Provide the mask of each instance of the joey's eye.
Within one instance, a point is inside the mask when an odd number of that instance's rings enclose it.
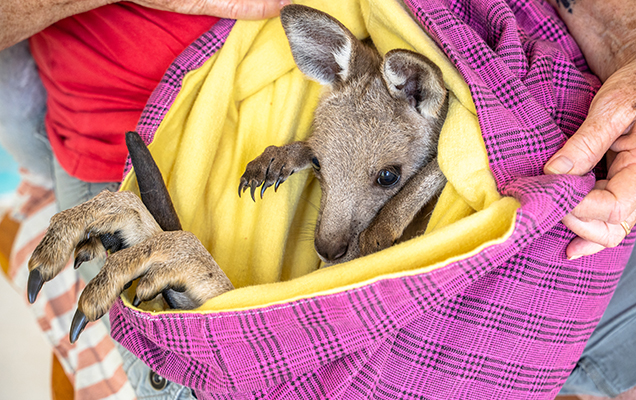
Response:
[[[312,166],[313,167],[315,171],[320,171],[320,164],[317,158],[315,157],[314,156],[311,160]]]
[[[389,167],[389,168],[381,170],[378,174],[377,180],[376,180],[379,185],[383,187],[390,187],[394,185],[399,181],[401,172],[399,167]]]

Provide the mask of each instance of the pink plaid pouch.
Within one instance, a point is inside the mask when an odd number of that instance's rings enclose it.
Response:
[[[161,375],[196,389],[198,399],[261,398],[407,399],[411,398],[548,399],[556,396],[576,362],[609,301],[633,246],[633,234],[616,248],[573,261],[565,260],[565,247],[575,237],[560,221],[593,187],[595,176],[544,176],[541,168],[583,121],[599,82],[590,72],[578,48],[551,6],[537,0],[406,0],[407,8],[460,72],[471,90],[493,174],[500,193],[520,201],[513,233],[502,243],[492,245],[475,255],[451,263],[430,273],[383,279],[355,289],[244,311],[209,313],[148,313],[128,308],[120,300],[111,311],[112,336]],[[137,129],[149,143],[178,92],[184,73],[197,67],[220,47],[232,24],[229,20],[216,26],[176,60],[148,105]]]

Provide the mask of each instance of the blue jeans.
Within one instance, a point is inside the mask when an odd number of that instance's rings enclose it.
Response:
[[[636,386],[636,256],[633,252],[620,280],[616,290],[602,318],[590,338],[578,363],[559,394],[586,394],[604,397],[614,397]]]
[[[44,127],[44,117],[46,110],[46,93],[43,87],[26,40],[0,52],[0,143],[22,168],[48,182],[53,182],[57,203],[60,210],[64,210],[89,200],[103,190],[116,191],[120,182],[96,183],[86,182],[70,176],[61,166],[53,154]],[[154,373],[151,369],[120,345],[116,344],[124,362],[123,366],[138,399],[194,400],[190,389],[168,381]],[[82,264],[79,272],[87,282],[97,274],[104,262],[93,261]],[[100,320],[108,326],[108,315]],[[55,284],[54,280],[46,284]]]
[[[35,63],[30,54],[28,43],[24,41],[0,52],[0,144],[13,157],[20,167],[24,168],[46,181],[52,181],[52,153],[44,127],[44,117],[46,109],[46,93],[39,77]]]

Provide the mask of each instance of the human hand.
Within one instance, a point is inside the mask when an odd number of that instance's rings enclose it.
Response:
[[[621,242],[636,222],[636,132],[632,129],[636,118],[636,58],[611,75],[603,85],[592,102],[587,118],[578,130],[550,160],[545,167],[545,174],[563,173],[581,175],[591,170],[607,152],[608,179],[597,181],[595,187],[570,214],[562,219],[565,225],[578,235],[569,245],[566,250],[566,255],[571,259],[581,256],[593,254],[607,247],[614,247]]]
[[[235,19],[254,20],[270,18],[278,15],[281,8],[285,5],[290,3],[290,0],[133,0],[133,2],[146,7],[186,14],[208,15],[225,18]]]
[[[582,51],[590,68],[604,83],[592,102],[587,118],[578,130],[548,162],[544,168],[546,174],[564,173],[582,175],[590,171],[605,155],[608,169],[607,179],[597,181],[595,187],[570,214],[563,219],[563,223],[578,235],[566,248],[566,255],[571,259],[596,253],[604,248],[617,246],[630,231],[636,221],[636,134],[633,130],[636,112],[636,31],[632,28],[636,22],[636,13],[631,12],[631,4],[619,0],[589,1],[576,2],[560,0],[547,0],[555,7]]]

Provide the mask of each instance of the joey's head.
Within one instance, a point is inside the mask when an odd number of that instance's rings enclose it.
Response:
[[[412,176],[436,156],[439,132],[446,113],[447,97],[440,69],[422,55],[406,50],[392,50],[383,57],[371,46],[360,41],[338,21],[324,13],[301,5],[293,5],[282,8],[281,19],[297,66],[308,77],[326,86],[314,115],[314,132],[307,142],[312,154],[312,165],[321,185],[322,195],[315,235],[315,248],[321,258],[328,264],[340,263],[359,257],[359,236],[389,199],[396,195]]]

